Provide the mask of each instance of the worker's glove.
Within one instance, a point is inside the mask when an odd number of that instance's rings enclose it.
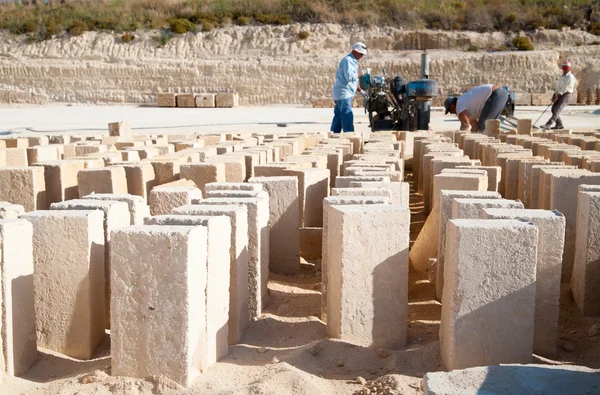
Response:
[[[368,100],[369,97],[367,93],[363,90],[359,91],[359,92],[363,97],[366,100]]]

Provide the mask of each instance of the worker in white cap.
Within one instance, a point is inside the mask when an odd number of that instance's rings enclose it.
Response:
[[[542,126],[542,129],[564,129],[563,123],[560,117],[560,113],[563,111],[564,107],[568,104],[573,93],[577,82],[575,77],[571,71],[571,65],[569,61],[564,61],[561,66],[563,73],[558,80],[557,85],[552,98],[552,115],[546,124]]]
[[[352,46],[351,53],[344,57],[339,64],[336,74],[336,79],[332,89],[332,95],[335,103],[334,116],[330,130],[335,133],[350,132],[354,131],[352,107],[352,99],[357,91],[364,96],[368,95],[358,85],[359,80],[358,61],[367,54],[367,46],[361,42],[357,42]]]

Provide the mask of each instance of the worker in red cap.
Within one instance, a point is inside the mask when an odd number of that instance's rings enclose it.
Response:
[[[575,77],[571,72],[571,65],[569,61],[564,61],[562,64],[563,75],[559,78],[552,100],[552,116],[545,125],[542,126],[542,129],[564,129],[564,126],[560,117],[560,113],[563,111],[564,107],[568,104],[573,93],[577,82]]]

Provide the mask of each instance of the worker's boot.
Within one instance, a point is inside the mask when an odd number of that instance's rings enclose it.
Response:
[[[542,124],[541,129],[545,130],[549,130],[552,129],[552,125],[551,123],[547,123],[543,125]]]
[[[560,130],[564,129],[564,126],[562,124],[558,124],[558,123],[553,127],[550,129],[555,130]]]

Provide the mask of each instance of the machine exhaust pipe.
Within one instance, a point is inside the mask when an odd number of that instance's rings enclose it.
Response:
[[[421,55],[421,79],[429,79],[429,55],[426,49]]]

